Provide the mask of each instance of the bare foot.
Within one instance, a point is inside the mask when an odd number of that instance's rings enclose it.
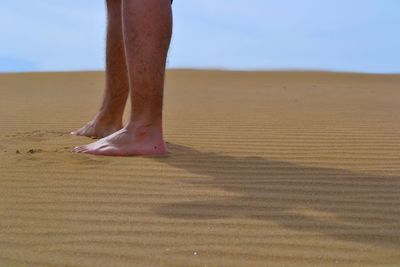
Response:
[[[119,130],[123,127],[122,124],[122,119],[118,119],[108,118],[107,116],[103,116],[100,112],[94,119],[81,128],[73,132],[71,132],[72,135],[81,136],[85,136],[93,138],[102,138],[107,136]]]
[[[97,155],[114,156],[150,155],[159,155],[167,153],[167,148],[162,136],[162,131],[161,127],[156,127],[151,125],[147,125],[139,127],[130,124],[111,135],[97,141],[88,145],[76,147],[72,152],[85,153]]]

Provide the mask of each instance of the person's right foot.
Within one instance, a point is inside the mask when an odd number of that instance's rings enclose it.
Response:
[[[94,119],[81,128],[75,131],[71,132],[72,135],[81,136],[85,136],[93,138],[102,138],[112,134],[117,131],[123,128],[122,121],[122,119],[111,119],[101,115],[102,114],[98,114]]]
[[[113,156],[155,155],[162,155],[167,153],[167,146],[163,139],[162,128],[160,125],[151,124],[145,125],[131,123],[113,134],[90,144],[76,147],[72,152],[80,153],[84,153],[96,155]]]

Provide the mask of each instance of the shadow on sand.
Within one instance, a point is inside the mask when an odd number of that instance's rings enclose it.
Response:
[[[197,177],[185,179],[181,182],[197,185],[213,187],[237,194],[237,197],[211,197],[202,201],[186,201],[164,205],[154,210],[161,216],[178,219],[192,219],[199,220],[229,218],[248,218],[273,222],[292,230],[308,233],[321,233],[337,239],[395,248],[400,248],[400,176],[381,176],[354,172],[338,169],[300,166],[289,162],[268,160],[260,157],[236,157],[214,153],[201,152],[188,147],[176,144],[169,144],[170,156],[155,159],[174,167],[183,169],[195,174],[208,176],[210,178],[201,178]]]

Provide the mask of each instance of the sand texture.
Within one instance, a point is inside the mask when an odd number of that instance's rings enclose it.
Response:
[[[89,138],[69,136],[69,132],[81,126],[95,114],[101,99],[104,75],[100,72],[0,74],[0,266],[81,266],[94,267],[127,266],[206,266],[210,267],[291,266],[400,266],[400,75],[375,75],[310,72],[239,72],[174,70],[167,73],[164,109],[164,126],[170,154],[163,157],[133,157],[125,158],[99,157],[70,153],[74,146],[91,142]]]

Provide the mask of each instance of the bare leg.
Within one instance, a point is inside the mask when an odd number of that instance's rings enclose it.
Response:
[[[167,150],[163,137],[162,126],[162,111],[164,79],[166,58],[171,36],[172,22],[171,0],[123,0],[123,28],[129,80],[132,107],[130,120],[127,126],[111,135],[91,144],[75,148],[74,152],[80,152],[101,155],[121,156],[128,155],[145,155],[164,154]]]
[[[125,58],[122,23],[122,4],[121,0],[107,0],[107,15],[108,19],[107,32],[106,57],[106,87],[101,108],[93,120],[89,122],[83,127],[72,133],[73,135],[86,136],[100,138],[107,136],[121,129],[122,127],[122,118],[126,102],[129,92],[129,88],[127,68]]]

